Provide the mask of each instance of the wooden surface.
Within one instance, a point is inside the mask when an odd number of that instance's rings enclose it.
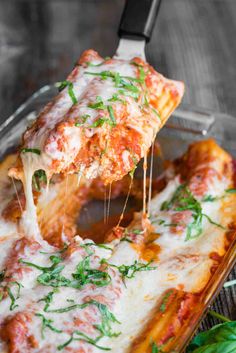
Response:
[[[92,47],[104,55],[112,55],[115,51],[118,41],[116,33],[124,1],[123,0],[0,0],[0,123],[17,108],[17,106],[36,90],[49,82],[53,82],[63,79],[83,50]],[[186,83],[186,91],[184,102],[192,105],[211,109],[236,116],[236,71],[235,67],[236,49],[236,0],[163,0],[158,19],[151,42],[147,45],[147,57],[157,70],[170,77],[182,80]],[[222,290],[214,305],[214,309],[236,320],[236,285],[233,289]],[[203,322],[202,328],[210,327],[215,321],[208,317]],[[235,270],[230,278],[236,277]]]

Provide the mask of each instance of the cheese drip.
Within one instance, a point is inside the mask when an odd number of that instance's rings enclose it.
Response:
[[[23,179],[23,184],[26,201],[26,205],[25,210],[22,215],[21,222],[21,227],[23,231],[27,237],[35,239],[37,242],[42,243],[43,241],[40,230],[37,218],[37,209],[35,205],[34,200],[32,185],[32,179],[35,172],[39,169],[37,166],[37,157],[32,154],[34,153],[30,153],[24,154],[22,152],[21,156],[23,167],[24,174]]]

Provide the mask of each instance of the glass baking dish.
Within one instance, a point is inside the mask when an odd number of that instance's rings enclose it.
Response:
[[[182,155],[186,150],[189,144],[195,141],[211,137],[215,139],[223,148],[236,158],[236,119],[226,114],[217,113],[202,109],[195,109],[186,106],[177,109],[167,124],[158,135],[158,141],[160,145],[164,159],[172,160]],[[37,112],[50,100],[56,95],[57,90],[56,85],[45,86],[35,93],[10,116],[0,127],[0,157],[1,159],[7,154],[15,150],[20,142],[21,135],[25,129],[35,118]],[[177,338],[174,343],[174,348],[164,352],[175,353],[183,353],[189,341],[194,334],[201,320],[207,312],[209,306],[213,301],[221,289],[224,282],[234,265],[236,258],[236,238],[229,248],[216,272],[212,275],[211,279],[199,297],[199,301],[196,310],[193,311],[188,321],[188,326],[184,328]],[[93,213],[93,219],[97,219],[101,218],[101,206],[90,206]],[[120,202],[114,200],[112,207],[114,212],[121,209]],[[154,171],[160,172],[158,161],[154,160]],[[86,217],[84,223],[88,222]]]

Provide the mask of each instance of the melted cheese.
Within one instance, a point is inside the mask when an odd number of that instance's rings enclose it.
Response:
[[[116,268],[108,268],[113,281],[108,286],[102,287],[88,285],[79,290],[68,287],[62,287],[54,295],[50,309],[55,309],[67,307],[72,303],[82,304],[87,297],[104,299],[119,322],[112,325],[112,330],[121,333],[118,337],[104,337],[97,343],[101,346],[110,348],[111,353],[128,353],[133,339],[138,336],[156,306],[158,300],[168,288],[181,288],[188,292],[197,293],[203,289],[211,276],[210,269],[214,261],[208,256],[213,251],[223,255],[225,230],[214,225],[203,219],[203,232],[200,237],[186,242],[186,229],[175,235],[170,228],[156,222],[152,222],[153,232],[160,234],[154,242],[161,250],[158,256],[158,261],[152,262],[153,270],[142,272],[137,272],[133,278],[122,281],[119,272]],[[30,351],[36,353],[45,349],[49,352],[55,352],[55,346],[61,345],[71,337],[66,331],[78,317],[83,324],[80,329],[94,339],[98,335],[91,326],[99,324],[100,317],[98,312],[90,306],[86,309],[77,308],[65,313],[44,313],[43,308],[45,303],[40,301],[52,288],[45,286],[40,286],[37,282],[37,277],[42,272],[32,267],[30,272],[26,272],[18,278],[16,274],[14,279],[19,281],[23,286],[20,297],[17,301],[18,307],[14,308],[13,314],[25,310],[30,312],[33,316],[29,329],[39,343],[39,347]],[[132,265],[136,260],[140,261],[139,254],[131,243],[125,241],[121,242],[116,240],[108,245],[113,250],[108,250],[94,246],[91,258],[91,267],[100,269],[100,260],[105,259],[111,264],[118,266],[123,265]],[[150,202],[150,219],[158,218],[170,222],[170,212],[161,210],[161,206],[164,201],[170,200],[180,183],[178,176],[168,183],[167,187]],[[200,202],[204,213],[217,223],[227,226],[231,219],[231,214],[223,218],[221,208],[224,202],[221,198],[214,202]],[[92,241],[88,240],[83,241],[77,237],[78,246],[71,256],[66,258],[63,262],[64,268],[61,275],[69,278],[76,269],[77,264],[86,256],[86,251],[79,246]],[[43,266],[51,266],[49,255],[42,252],[47,251],[52,253],[58,249],[48,248],[45,244],[41,244],[41,249],[32,255],[31,251],[26,249],[23,259]],[[209,193],[219,197],[230,185],[230,181],[223,177],[220,181],[215,178],[208,187]],[[64,332],[59,334],[49,329],[45,331],[46,340],[42,339],[40,330],[41,318],[33,314],[40,313],[53,320],[53,326]],[[85,342],[72,341],[68,347],[77,349],[81,348],[87,353],[94,353],[101,352],[101,350]],[[13,313],[9,309],[11,300],[7,298],[2,301],[1,310],[1,316],[5,317]],[[137,224],[133,224],[134,229]],[[140,240],[143,235],[139,235]]]

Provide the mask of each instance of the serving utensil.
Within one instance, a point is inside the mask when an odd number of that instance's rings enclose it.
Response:
[[[161,0],[126,0],[125,6],[122,14],[118,32],[120,39],[118,47],[114,58],[129,60],[137,56],[146,61],[145,48],[146,43],[150,41],[155,23],[160,9]],[[215,121],[214,116],[205,112],[196,111],[194,113],[189,114],[180,110],[178,114],[178,108],[174,113],[174,117],[165,125],[172,129],[178,130],[180,134],[183,132],[188,132],[201,135],[206,135]]]
[[[160,8],[161,0],[127,0],[125,6],[121,19],[119,27],[118,33],[120,40],[115,56],[115,58],[120,59],[131,59],[136,56],[140,57],[146,61],[145,50],[145,45],[151,38],[152,33],[155,22]]]

